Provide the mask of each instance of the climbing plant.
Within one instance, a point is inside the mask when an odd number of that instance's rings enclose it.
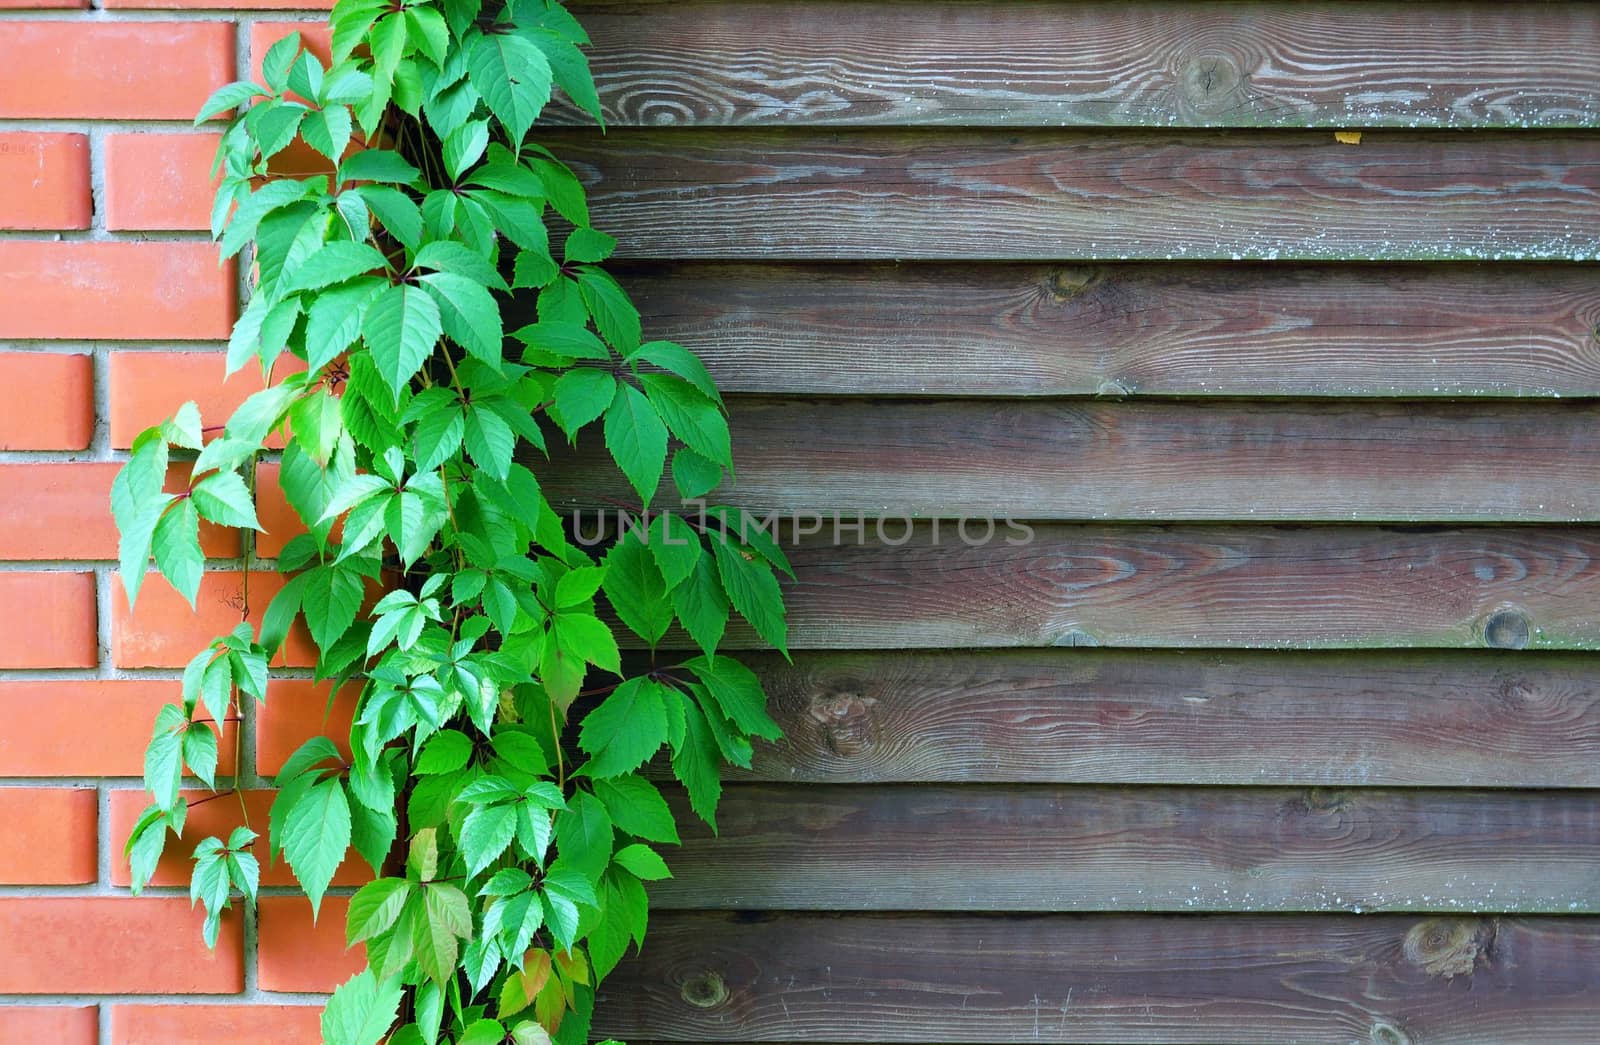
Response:
[[[715,508],[689,515],[651,510],[667,474],[681,499],[702,499],[733,470],[723,401],[700,359],[677,343],[643,340],[639,312],[603,264],[616,242],[592,225],[580,180],[528,134],[555,90],[599,120],[582,27],[556,0],[340,0],[330,13],[331,63],[324,65],[291,34],[265,53],[260,83],[230,83],[208,100],[196,123],[227,114],[212,227],[223,256],[248,260],[254,286],[227,347],[228,372],[259,366],[267,381],[222,424],[207,428],[193,402],[137,438],[112,490],[123,578],[131,605],[150,562],[193,606],[207,568],[198,537],[202,521],[245,530],[248,586],[259,462],[275,457],[283,496],[305,524],[275,558],[286,581],[263,608],[247,592],[239,626],[197,653],[183,673],[180,699],[159,711],[144,764],[151,801],[126,841],[136,893],[187,820],[186,773],[213,791],[193,803],[239,793],[242,827],[194,844],[191,899],[204,908],[203,936],[214,945],[225,910],[256,899],[262,860],[285,860],[315,910],[351,849],[376,875],[349,900],[347,942],[364,947],[368,967],[335,992],[321,1021],[329,1045],[587,1042],[597,984],[646,933],[646,883],[670,874],[657,847],[679,840],[673,811],[644,767],[662,750],[694,813],[715,827],[721,761],[749,765],[753,738],[779,736],[755,674],[717,649],[734,610],[771,646],[786,648],[778,573],[789,569],[777,542],[743,513]],[[269,667],[300,626],[315,646],[315,679],[360,687],[347,745],[316,736],[281,766],[267,824],[252,823],[237,782],[217,778],[223,727],[269,696]],[[546,445],[594,429],[640,501],[597,556],[581,547],[539,483]],[[284,151],[310,148],[326,161],[321,173],[279,174]],[[668,659],[655,653],[675,621],[699,655]],[[512,299],[533,304],[525,325],[506,322]],[[192,458],[181,484],[168,461]]]

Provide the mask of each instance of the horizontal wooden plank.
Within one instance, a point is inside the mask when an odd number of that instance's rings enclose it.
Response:
[[[1366,911],[1592,913],[1600,908],[1600,794],[1590,791],[1424,791],[1246,788],[1123,788],[1052,785],[805,785],[735,785],[723,794],[716,837],[679,802],[686,845],[668,858],[676,877],[653,888],[652,897],[660,907],[697,909],[974,911]]]
[[[1600,531],[1593,528],[1121,527],[1017,524],[1027,531],[969,521],[966,542],[957,523],[912,524],[865,522],[862,543],[833,544],[832,521],[824,524],[826,543],[812,536],[787,547],[800,577],[785,587],[792,649],[862,649],[1080,646],[1224,648],[1388,648],[1405,647],[1600,648]],[[729,628],[728,649],[753,648],[759,642],[741,625]],[[859,536],[840,527],[844,542]]]
[[[642,957],[626,962],[603,984],[594,1030],[629,1040],[878,1042],[1101,1043],[1188,1045],[1423,1045],[1590,1045],[1600,1037],[1600,1008],[1594,1004],[1593,970],[1600,961],[1600,919],[1376,916],[1070,916],[838,916],[663,913],[653,919]]]
[[[678,340],[700,352],[724,391],[792,394],[1025,396],[1090,394],[1348,396],[1598,395],[1600,386],[1600,286],[1587,268],[1562,266],[1096,265],[738,265],[688,263],[620,268],[620,277],[639,304],[650,336]]]
[[[1277,402],[1147,402],[831,399],[741,399],[729,403],[737,481],[718,491],[718,501],[758,512],[815,513],[920,518],[1006,516],[1018,519],[1202,521],[1206,520],[1464,522],[1589,522],[1600,520],[1600,407],[1590,402],[1426,404],[1375,401],[1304,404]],[[563,458],[544,484],[559,508],[594,508],[627,502],[631,489],[595,432],[577,455]]]
[[[1378,651],[1291,653],[1062,649],[891,653],[803,653],[790,665],[772,653],[744,655],[761,677],[785,737],[777,744],[758,744],[753,770],[738,780],[882,783],[907,782],[1015,782],[1054,783],[1585,788],[1600,787],[1600,662],[1588,655],[1457,651],[1445,654]]]
[[[1600,139],[1581,135],[1368,133],[1360,146],[1338,144],[1331,134],[1303,132],[1163,133],[1014,132],[952,129],[935,132],[632,131],[546,133],[545,140],[589,182],[593,221],[622,240],[619,257],[762,260],[913,259],[1009,260],[1390,260],[1593,259],[1600,256]]]
[[[1583,4],[1541,5],[1537,12],[1491,3],[1045,3],[861,2],[639,2],[582,3],[580,12],[596,43],[592,56],[607,123],[613,126],[904,124],[1038,126],[1570,127],[1600,123],[1600,17]],[[556,119],[581,119],[569,108]]]

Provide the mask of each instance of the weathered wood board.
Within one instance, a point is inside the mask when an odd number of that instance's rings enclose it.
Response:
[[[647,959],[619,967],[602,991],[596,1031],[634,1041],[646,1036],[691,1042],[1093,1043],[1199,1045],[1379,1045],[1591,1045],[1600,1035],[1593,976],[1600,959],[1600,926],[1594,919],[1400,916],[972,915],[777,915],[674,913],[653,918]]]
[[[1593,260],[1600,256],[1600,140],[1577,133],[1438,135],[1368,133],[1360,145],[1341,144],[1328,132],[1107,133],[949,129],[935,133],[918,130],[851,130],[825,134],[767,130],[612,131],[601,139],[589,133],[547,133],[550,144],[588,182],[593,220],[621,239],[620,258],[731,260],[1330,260]]]
[[[1050,785],[811,785],[738,785],[725,790],[714,835],[695,820],[681,797],[674,803],[688,828],[684,850],[668,854],[675,878],[652,888],[657,906],[686,909],[973,911],[1407,911],[1568,913],[1600,911],[1600,793],[1589,791],[1524,792],[1451,790],[1105,787]]]
[[[1298,653],[1053,649],[958,652],[815,652],[798,654],[791,665],[773,653],[742,655],[760,674],[785,737],[777,744],[758,744],[753,770],[732,775],[738,781],[870,783],[1287,785],[1332,788],[1389,787],[1600,788],[1600,659],[1592,655],[1490,651]]]
[[[933,0],[841,0],[799,3],[582,1],[578,7],[596,43],[593,59],[607,122],[614,126],[837,125],[1491,127],[1593,127],[1600,118],[1600,19],[1588,4],[1545,4],[1535,18],[1515,5],[1480,3],[1399,3],[999,2],[979,4]],[[568,108],[559,118],[582,119]]]
[[[1585,266],[1431,266],[1094,264],[681,264],[620,266],[617,270],[643,311],[646,331],[695,347],[725,391],[800,395],[1017,396],[1590,396],[1600,395],[1600,280]]]
[[[757,512],[840,513],[905,518],[1004,516],[1020,519],[1221,521],[1600,522],[1600,408],[1591,403],[1467,404],[1250,402],[1122,403],[1083,401],[737,399],[729,402],[737,480],[718,491],[718,501]],[[595,432],[583,453],[562,462],[545,484],[558,508],[592,508],[638,500]]]

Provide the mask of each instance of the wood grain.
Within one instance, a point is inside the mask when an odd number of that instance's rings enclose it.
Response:
[[[613,126],[840,125],[1481,127],[1593,127],[1600,118],[1600,23],[1593,8],[1582,4],[1541,5],[1537,13],[1490,3],[1077,3],[829,2],[783,3],[743,2],[637,3],[581,3],[581,14],[595,41],[593,61],[607,123]],[[555,120],[587,119],[568,107]]]
[[[763,513],[771,511],[923,518],[1005,515],[1019,519],[1207,521],[1590,522],[1600,520],[1600,407],[1591,403],[1487,404],[1190,402],[740,399],[729,403],[737,481],[717,492],[718,501]],[[541,480],[557,508],[596,508],[628,501],[631,489],[595,432],[577,455],[563,457]]]
[[[908,525],[886,519],[882,535],[899,546],[883,544],[870,520],[861,544],[805,539],[787,549],[800,578],[786,587],[790,646],[797,649],[859,649],[1081,646],[1212,648],[1384,648],[1407,647],[1600,648],[1600,530],[1585,528],[1492,527],[1476,528],[1030,526],[1031,541],[1000,523],[988,544],[964,544],[955,523]],[[738,625],[729,630],[728,649],[757,647],[751,632]],[[976,521],[966,531],[975,542],[987,531]]]
[[[1579,135],[1479,133],[1468,136],[1369,133],[1360,146],[1338,144],[1332,134],[1299,132],[1177,134],[1153,132],[997,131],[950,129],[935,132],[633,131],[546,133],[545,140],[589,182],[594,222],[622,240],[619,256],[641,258],[771,260],[1250,260],[1589,260],[1600,256],[1600,139]]]
[[[792,666],[773,654],[744,655],[761,677],[785,737],[778,744],[759,744],[752,772],[735,774],[737,780],[851,783],[1044,783],[1600,788],[1600,662],[1588,655],[1498,652],[1212,653],[1175,651],[1066,649],[963,652],[863,653],[814,652],[797,655]]]
[[[678,1041],[951,1042],[1296,1045],[1589,1045],[1600,1036],[1600,1009],[1594,1005],[1593,973],[1600,960],[1600,923],[1590,919],[1375,916],[1042,915],[998,917],[972,916],[663,914],[653,919],[643,957],[626,962],[605,982],[597,1007],[596,1035]]]
[[[618,274],[639,305],[651,336],[677,340],[700,352],[724,391],[791,394],[1022,396],[1103,394],[1333,396],[1595,396],[1600,391],[1600,287],[1589,268],[1563,266],[1095,265],[833,265],[682,263],[619,267]]]
[[[661,907],[699,909],[970,911],[1372,911],[1592,913],[1600,910],[1600,792],[1420,791],[1246,788],[1121,788],[1050,785],[806,785],[735,785],[722,796],[716,837],[678,800],[686,845],[668,856],[675,877],[652,888],[652,900]]]

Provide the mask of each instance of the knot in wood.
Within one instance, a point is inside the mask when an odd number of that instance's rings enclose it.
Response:
[[[1235,58],[1215,52],[1191,57],[1182,68],[1180,84],[1184,101],[1191,110],[1207,113],[1215,113],[1236,107],[1241,101],[1240,95],[1245,76]]]
[[[1522,650],[1528,646],[1531,635],[1531,627],[1528,618],[1521,611],[1514,609],[1502,609],[1491,614],[1485,622],[1483,630],[1485,644],[1490,648]]]
[[[812,698],[808,711],[809,717],[821,727],[826,744],[837,756],[850,757],[870,749],[876,742],[878,729],[874,711],[878,701],[848,689],[837,689]]]
[[[683,983],[680,992],[682,999],[688,1004],[697,1008],[710,1009],[722,1004],[727,1000],[729,993],[721,976],[713,971],[706,971],[691,977]]]
[[[1486,958],[1494,933],[1493,923],[1479,919],[1452,918],[1435,918],[1420,922],[1407,933],[1403,945],[1405,959],[1422,968],[1429,975],[1450,979],[1458,975],[1470,975],[1480,958]]]
[[[1373,1025],[1370,1032],[1370,1038],[1372,1045],[1412,1045],[1412,1040],[1409,1035],[1399,1028],[1386,1022],[1378,1022]]]
[[[1046,280],[1046,289],[1052,299],[1059,304],[1074,298],[1085,291],[1095,280],[1094,270],[1086,267],[1068,267],[1051,268]]]

